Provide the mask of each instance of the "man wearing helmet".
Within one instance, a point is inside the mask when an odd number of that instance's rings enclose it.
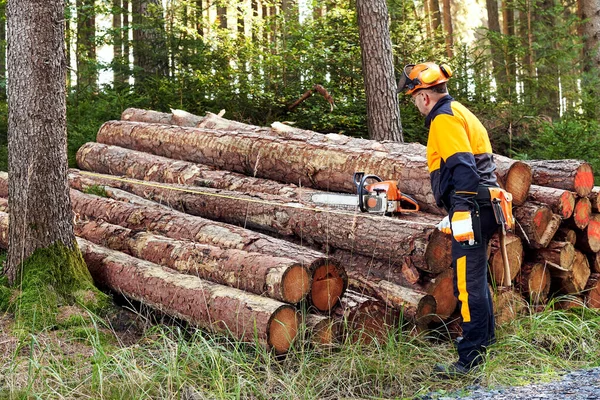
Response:
[[[432,189],[438,206],[446,209],[449,214],[437,225],[441,231],[452,234],[452,253],[454,273],[454,293],[457,298],[462,318],[462,337],[457,339],[458,361],[450,365],[436,365],[435,370],[449,376],[464,374],[484,361],[486,347],[495,341],[493,308],[487,280],[487,248],[489,240],[498,227],[490,201],[489,186],[498,187],[494,172],[496,168],[493,158],[491,145],[486,129],[472,113],[448,94],[446,83],[453,73],[448,66],[428,62],[420,64],[407,65],[399,82],[399,91],[406,90],[421,113],[426,117],[425,125],[429,130],[427,148],[427,159]]]

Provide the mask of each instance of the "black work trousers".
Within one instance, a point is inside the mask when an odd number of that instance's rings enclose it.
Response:
[[[459,357],[459,363],[467,368],[475,366],[483,361],[486,347],[495,342],[494,316],[491,296],[488,285],[487,272],[487,248],[491,237],[499,228],[494,215],[491,204],[488,200],[479,204],[479,218],[476,217],[477,210],[472,212],[473,220],[473,227],[478,243],[473,246],[466,246],[457,242],[452,237],[452,254],[454,273],[454,293],[458,300],[458,304],[462,319],[462,338],[457,339],[457,349]],[[453,208],[450,212],[450,220],[453,214]]]

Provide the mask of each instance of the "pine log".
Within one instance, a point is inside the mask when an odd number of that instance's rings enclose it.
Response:
[[[570,295],[564,296],[557,297],[553,305],[555,309],[563,310],[567,310],[575,308],[581,308],[585,306],[585,300],[581,296]]]
[[[514,290],[499,290],[494,292],[493,299],[494,316],[496,325],[502,325],[510,322],[517,318],[527,307],[527,304],[522,295]]]
[[[368,278],[357,276],[349,280],[349,286],[355,291],[362,294],[366,294],[382,301],[388,306],[400,311],[403,318],[420,329],[426,328],[428,324],[436,318],[436,302],[434,297],[424,292],[410,288],[404,287],[385,280]]]
[[[548,207],[539,203],[527,202],[521,206],[516,208],[513,212],[518,224],[515,230],[520,237],[531,247],[536,248],[541,248],[546,247],[551,240],[560,225],[560,219],[553,218],[554,215]]]
[[[585,288],[585,303],[587,307],[596,309],[600,309],[600,273],[593,273],[589,278]]]
[[[585,229],[589,222],[592,214],[591,201],[587,198],[584,197],[577,199],[572,217],[568,220],[568,224],[581,230]]]
[[[71,190],[71,199],[74,211],[79,214],[97,219],[103,219],[108,222],[135,230],[150,230],[174,239],[183,239],[217,246],[226,249],[236,249],[275,256],[283,256],[296,261],[309,268],[313,277],[312,290],[308,297],[312,304],[318,309],[325,312],[329,310],[329,306],[335,304],[347,286],[347,278],[343,269],[337,261],[319,252],[279,239],[245,229],[188,215],[175,211],[169,211],[154,207],[140,207],[113,200],[84,194],[76,190]],[[318,285],[319,281],[325,281],[327,285]]]
[[[569,228],[563,225],[561,225],[555,234],[552,240],[554,241],[563,242],[568,242],[574,245],[576,244],[577,236],[575,230]]]
[[[439,264],[448,258],[438,257],[441,251],[447,249],[450,238],[437,230],[434,225],[440,220],[438,216],[422,213],[407,214],[396,218],[365,213],[347,212],[339,210],[312,207],[275,196],[257,193],[251,196],[236,192],[223,191],[209,188],[198,189],[179,185],[163,184],[158,186],[142,181],[130,179],[126,181],[116,180],[109,176],[78,174],[74,171],[70,175],[70,185],[77,189],[92,185],[114,185],[123,190],[164,203],[190,214],[260,230],[273,232],[285,236],[294,236],[310,244],[315,243],[325,246],[330,246],[356,252],[368,256],[390,258],[396,262],[402,262],[407,255],[416,267],[427,272],[439,272],[449,266]]]
[[[130,229],[100,221],[86,221],[78,220],[73,227],[76,235],[99,245],[115,250],[191,275],[214,282],[285,302],[296,304],[306,297],[311,287],[311,279],[308,268],[293,260],[282,257],[277,257],[234,249],[222,249],[215,246],[173,239],[147,232],[135,232]]]
[[[103,174],[118,175],[140,180],[168,183],[172,183],[211,188],[233,190],[243,192],[256,192],[274,194],[291,198],[300,198],[309,199],[311,195],[320,191],[304,188],[300,188],[293,184],[284,184],[270,180],[251,177],[238,173],[227,171],[222,171],[205,165],[167,158],[143,152],[92,142],[88,142],[79,148],[76,157],[78,166],[82,169]]]
[[[395,329],[398,323],[397,318],[392,311],[381,301],[372,297],[355,292],[351,290],[347,290],[342,297],[339,304],[333,311],[334,318],[340,321],[339,323],[342,328],[342,336],[352,343],[363,343],[368,344],[375,340],[380,344],[387,342],[390,329]]]
[[[172,113],[165,113],[156,111],[133,108],[127,108],[121,115],[121,119],[127,121],[135,121],[151,123],[172,125],[191,126],[195,126],[201,122],[204,118],[181,110],[172,110]]]
[[[600,252],[598,253],[588,254],[588,259],[590,266],[591,271],[593,272],[600,273]]]
[[[588,224],[583,231],[577,232],[577,236],[576,243],[577,248],[584,252],[595,253],[600,251],[600,214],[592,214],[589,220]]]
[[[559,215],[564,219],[568,219],[573,213],[575,205],[575,196],[571,191],[566,190],[535,185],[531,185],[529,193],[528,200],[548,205],[554,213]]]
[[[299,317],[293,306],[278,301],[183,274],[144,260],[140,260],[121,252],[108,249],[77,237],[77,242],[94,281],[99,284],[167,314],[213,332],[233,335],[236,339],[251,342],[256,341],[279,354],[285,353],[293,342],[299,330]],[[8,214],[0,212],[0,247],[8,249]]]
[[[550,273],[543,263],[536,263],[530,262],[524,264],[521,269],[520,273],[515,282],[515,287],[528,299],[531,304],[535,305],[544,304],[547,300],[550,291],[551,279]]]
[[[494,153],[494,161],[497,167],[496,174],[500,186],[512,194],[513,198],[513,203],[515,206],[519,206],[525,203],[527,198],[532,180],[532,172],[530,166],[523,162],[524,161],[514,160]]]
[[[600,186],[594,186],[588,198],[589,198],[592,206],[592,211],[595,213],[600,213]]]
[[[532,167],[533,173],[533,184],[543,186],[558,188],[576,192],[579,196],[584,197],[590,193],[594,185],[594,179],[592,167],[589,163],[579,160],[541,160],[537,161],[526,161]]]
[[[452,315],[456,309],[458,301],[454,294],[453,284],[454,274],[454,270],[451,268],[430,279],[429,282],[426,286],[426,292],[434,297],[436,301],[436,314],[439,319],[443,321],[447,320]]]
[[[551,269],[551,274],[562,272],[567,272],[572,270],[576,250],[572,244],[568,242],[557,242],[551,241],[547,247],[542,249],[537,250],[538,261],[543,263]]]
[[[577,294],[583,291],[591,272],[587,258],[582,252],[575,250],[575,254],[571,269],[567,271],[559,271],[557,270],[551,271],[552,278],[556,280],[562,292],[568,294]]]
[[[0,198],[0,211],[8,213],[8,199],[4,197]]]
[[[327,316],[312,314],[306,314],[304,318],[304,322],[306,329],[306,339],[317,346],[328,346],[336,344],[339,340],[341,335],[341,327],[339,323],[335,323],[333,319]]]
[[[505,282],[504,271],[504,263],[502,257],[502,252],[500,246],[499,234],[495,233],[490,241],[491,256],[489,261],[490,265],[490,272],[492,279],[492,284],[499,286],[508,286],[508,282]],[[505,241],[509,265],[511,281],[515,279],[521,268],[523,262],[524,254],[523,246],[521,240],[517,235],[508,233]]]
[[[236,339],[251,342],[256,341],[280,354],[287,352],[296,337],[299,327],[299,317],[293,306],[265,297],[258,296],[241,290],[221,285],[192,276],[179,273],[152,263],[134,258],[123,253],[107,249],[79,238],[78,243],[92,276],[97,283],[168,314],[187,321],[209,331],[233,335]]]

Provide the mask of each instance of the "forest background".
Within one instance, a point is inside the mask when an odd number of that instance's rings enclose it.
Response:
[[[68,2],[66,25],[68,54],[68,132],[69,162],[74,167],[74,153],[84,142],[93,141],[102,122],[118,118],[127,106],[158,110],[181,109],[197,114],[225,109],[227,118],[265,126],[274,121],[292,121],[301,128],[368,138],[365,93],[356,7],[354,1],[268,0],[78,0]],[[598,94],[600,90],[599,7],[597,0],[428,0],[388,0],[389,26],[397,78],[405,64],[428,61],[447,62],[455,72],[449,83],[450,94],[473,110],[490,132],[495,152],[522,159],[584,158],[600,174],[600,139]],[[404,141],[425,143],[427,134],[420,115],[406,96],[399,95],[401,122]],[[0,170],[7,170],[7,96],[3,89],[0,93]],[[336,107],[331,112],[325,100],[317,94],[291,111],[288,106],[316,84],[322,84],[334,98]],[[0,29],[0,76],[2,88],[6,89],[5,29]],[[1,19],[6,19],[4,0],[0,2]]]

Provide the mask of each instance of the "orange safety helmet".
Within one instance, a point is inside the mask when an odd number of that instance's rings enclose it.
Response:
[[[416,90],[428,88],[448,81],[452,75],[452,71],[447,64],[442,64],[438,65],[431,62],[405,65],[402,76],[398,82],[398,92],[405,90],[407,94],[411,94]]]

